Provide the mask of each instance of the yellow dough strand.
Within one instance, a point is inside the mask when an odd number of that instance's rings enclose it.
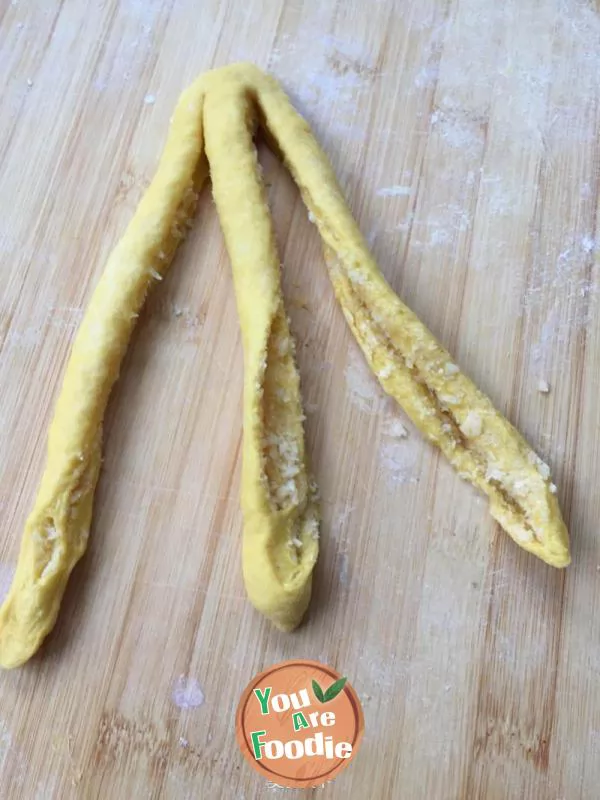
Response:
[[[241,504],[244,518],[243,567],[246,589],[253,604],[280,628],[289,631],[299,624],[310,599],[312,571],[318,555],[318,514],[314,489],[306,473],[299,377],[294,358],[294,344],[283,305],[280,284],[280,263],[252,136],[256,117],[251,88],[264,76],[254,68],[236,67],[214,73],[205,97],[204,126],[213,193],[232,266],[244,349],[244,436]]]
[[[556,568],[570,564],[569,541],[547,465],[539,458],[516,430],[494,407],[491,402],[456,366],[448,353],[419,319],[392,291],[377,266],[348,208],[328,160],[316,142],[307,124],[292,108],[284,93],[273,79],[263,77],[264,89],[257,94],[267,131],[276,144],[293,176],[324,242],[325,256],[334,288],[344,314],[371,368],[385,391],[395,399],[425,436],[439,447],[461,476],[479,488],[489,497],[491,514],[519,545]]]
[[[135,323],[151,284],[163,276],[194,215],[197,198],[210,169],[214,195],[233,270],[244,349],[244,437],[242,487],[244,580],[251,603],[283,630],[291,630],[300,623],[310,600],[313,567],[317,559],[319,514],[315,486],[307,472],[299,378],[280,286],[280,263],[252,136],[260,123],[291,172],[323,240],[326,260],[335,292],[354,335],[385,391],[394,397],[428,439],[439,447],[460,474],[488,495],[492,515],[519,545],[556,567],[566,566],[570,561],[568,537],[548,469],[506,419],[460,370],[437,340],[391,290],[374,262],[345,202],[329,162],[303,119],[293,108],[277,82],[250,64],[238,64],[205,74],[181,95],[158,170],[119,244],[112,253],[77,334],[49,432],[47,463],[34,507],[26,523],[15,576],[0,613],[0,666],[17,667],[33,655],[54,625],[70,572],[86,549],[101,458],[102,419]]]

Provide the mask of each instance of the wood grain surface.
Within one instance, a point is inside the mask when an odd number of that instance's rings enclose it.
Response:
[[[572,535],[573,565],[560,573],[520,551],[491,521],[484,500],[461,481],[376,386],[354,345],[329,285],[317,235],[288,175],[268,151],[260,150],[284,266],[284,291],[298,345],[310,456],[324,498],[321,550],[309,619],[296,634],[282,635],[254,612],[245,599],[240,564],[241,348],[230,269],[209,190],[203,195],[194,229],[167,278],[149,298],[110,404],[90,548],[71,580],[56,630],[32,663],[0,677],[0,798],[8,798],[336,798],[596,800],[600,792],[600,538],[600,331],[597,221],[599,180],[600,22],[597,3],[585,0],[329,0],[43,0],[0,0],[0,569],[0,593],[7,587],[44,461],[46,431],[74,333],[105,261],[153,174],[178,95],[199,72],[234,61],[251,60],[277,75],[328,151],[362,229],[387,278],[550,465]],[[303,793],[270,787],[245,764],[235,742],[234,710],[250,677],[275,662],[295,657],[321,660],[347,675],[363,701],[366,727],[361,751],[351,766],[326,788]]]

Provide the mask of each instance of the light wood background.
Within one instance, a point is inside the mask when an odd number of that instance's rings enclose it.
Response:
[[[285,269],[285,294],[297,340],[311,457],[324,499],[321,550],[310,617],[296,635],[281,635],[249,608],[241,580],[239,491],[242,361],[230,270],[209,191],[204,194],[195,228],[168,276],[148,301],[110,405],[90,549],[71,581],[57,628],[40,655],[24,668],[0,675],[0,798],[260,798],[300,796],[267,785],[244,763],[234,740],[234,713],[241,692],[255,672],[291,656],[320,659],[347,675],[363,700],[367,730],[359,757],[333,784],[302,796],[335,798],[596,800],[600,790],[600,406],[599,219],[600,15],[587,0],[329,0],[43,0],[0,1],[0,586],[4,592],[16,560],[21,530],[42,471],[47,426],[75,330],[106,259],[153,173],[179,92],[201,71],[236,60],[252,60],[278,75],[330,155],[355,213],[387,278],[552,466],[573,543],[573,566],[559,573],[521,552],[489,518],[485,501],[461,481],[381,393],[367,371],[334,301],[314,229],[290,179],[267,151],[261,153]],[[397,437],[398,419],[408,428],[408,439]]]

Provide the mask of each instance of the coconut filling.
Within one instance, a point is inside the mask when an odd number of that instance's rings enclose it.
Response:
[[[319,538],[319,519],[317,507],[317,486],[306,473],[303,423],[305,418],[301,408],[299,375],[295,362],[295,345],[289,330],[289,323],[281,302],[273,319],[266,350],[266,360],[262,390],[262,450],[263,482],[267,490],[271,508],[284,521],[285,541],[276,540],[271,554],[276,568],[285,582],[290,581],[299,573],[308,544]],[[315,559],[314,547],[307,550],[311,565]],[[298,567],[290,572],[290,562]]]
[[[539,490],[539,484],[528,467],[534,466],[552,494],[556,494],[556,485],[549,483],[550,469],[533,451],[517,452],[514,459],[526,460],[521,471],[517,468],[516,477],[492,463],[489,457],[489,439],[485,448],[482,439],[485,429],[486,409],[468,411],[461,422],[452,406],[458,406],[464,398],[433,387],[426,373],[421,372],[413,359],[401,352],[385,328],[385,321],[360,298],[356,284],[365,284],[368,279],[360,270],[345,270],[336,253],[328,248],[327,255],[333,282],[347,318],[384,389],[402,403],[409,415],[418,423],[427,419],[429,429],[425,431],[431,441],[440,447],[458,471],[460,477],[474,482],[490,497],[493,506],[498,504],[512,519],[506,519],[503,512],[501,522],[519,543],[531,543],[540,542],[539,532],[522,500]],[[444,359],[432,367],[444,382],[460,374],[459,368],[444,353]],[[440,345],[432,341],[424,345],[433,352],[441,350]],[[434,418],[440,423],[431,429]]]

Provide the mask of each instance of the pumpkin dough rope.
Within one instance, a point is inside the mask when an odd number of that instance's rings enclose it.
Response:
[[[225,88],[238,71],[223,70],[199,78],[182,96],[174,113],[169,136],[156,173],[123,236],[112,252],[75,338],[49,432],[46,466],[34,507],[25,524],[17,567],[8,595],[0,608],[0,667],[13,668],[30,659],[53,628],[70,573],[86,549],[92,514],[92,502],[101,462],[102,421],[109,395],[150,285],[164,275],[193,218],[199,192],[208,174],[204,148],[202,114],[208,79],[219,76]],[[270,293],[270,306],[258,287],[254,292],[257,312],[264,315],[264,327],[249,314],[247,322],[257,328],[243,337],[252,342],[261,366],[257,369],[252,361],[246,377],[246,406],[242,500],[246,518],[244,529],[244,575],[251,600],[284,630],[297,626],[310,598],[310,577],[318,553],[318,512],[315,487],[306,474],[298,376],[293,359],[293,340],[289,337],[289,353],[277,352],[288,331],[271,247],[268,257],[258,268],[252,280]],[[277,382],[287,382],[287,405],[279,401]],[[286,476],[290,450],[296,475]],[[294,478],[295,488],[287,497],[285,486]],[[286,441],[275,441],[282,429]]]
[[[53,627],[70,572],[85,551],[99,469],[102,421],[108,397],[151,282],[162,278],[192,218],[198,194],[207,175],[203,136],[203,116],[215,196],[233,268],[245,352],[243,506],[244,514],[243,564],[245,582],[251,601],[284,630],[298,625],[310,598],[312,571],[318,552],[316,490],[306,471],[298,372],[279,285],[279,262],[252,139],[257,110],[293,175],[324,240],[326,258],[335,291],[352,330],[379,380],[430,440],[439,445],[460,473],[489,494],[492,513],[519,544],[558,567],[568,563],[568,538],[545,466],[506,420],[449,359],[449,355],[389,287],[371,257],[344,200],[332,170],[305,121],[295,112],[278,83],[247,63],[202,75],[180,98],[158,169],[121,241],[111,255],[75,339],[49,433],[47,463],[36,501],[25,526],[15,577],[0,613],[0,666],[13,668],[30,658]]]
[[[348,322],[371,368],[385,391],[397,400],[420,430],[441,449],[462,477],[472,482],[489,497],[491,514],[519,545],[554,566],[563,567],[570,562],[568,537],[548,468],[509,422],[496,410],[491,402],[456,366],[447,352],[412,311],[405,306],[388,285],[373,259],[347,206],[328,160],[315,141],[307,124],[292,108],[276,81],[266,76],[260,76],[261,89],[257,94],[265,125],[293,176],[323,240],[326,260],[335,292]]]
[[[214,198],[232,266],[244,349],[244,435],[241,503],[244,517],[243,566],[246,589],[253,604],[280,628],[288,631],[298,625],[310,600],[312,571],[318,555],[318,516],[316,488],[307,475],[299,377],[294,358],[294,343],[284,309],[280,283],[280,262],[253,139],[256,111],[243,71],[233,68],[230,73],[232,80],[221,84],[218,71],[212,74],[215,83],[207,86],[204,113],[204,129]]]
[[[46,465],[34,506],[25,524],[16,570],[9,592],[0,609],[0,667],[9,668],[22,664],[34,654],[54,625],[70,573],[85,551],[91,522],[93,498],[101,463],[102,421],[110,392],[115,381],[133,329],[150,285],[162,277],[193,216],[199,191],[208,173],[203,151],[201,120],[203,94],[199,92],[176,110],[170,134],[153,181],[141,201],[123,237],[113,251],[91,299],[75,339],[49,430]]]

